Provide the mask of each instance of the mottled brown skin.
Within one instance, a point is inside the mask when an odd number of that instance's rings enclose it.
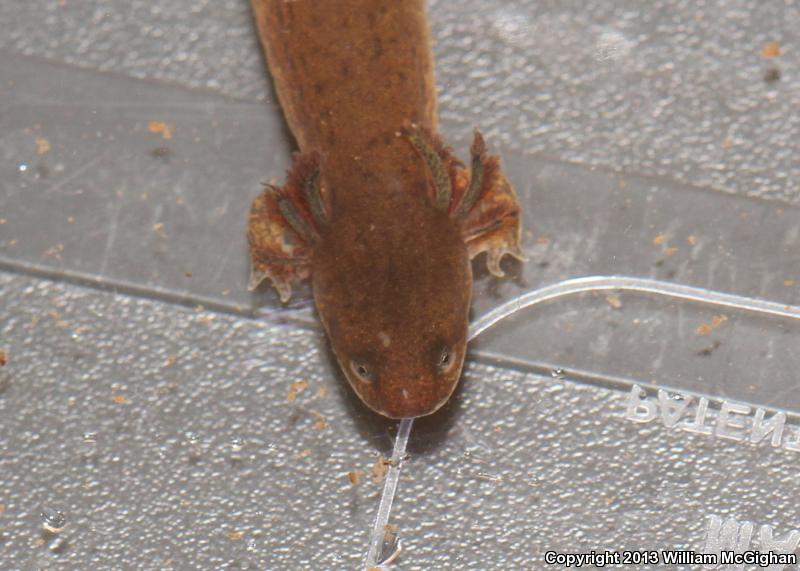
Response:
[[[470,258],[480,251],[489,251],[490,269],[507,252],[522,258],[516,244],[519,234],[517,198],[497,167],[497,158],[487,156],[477,134],[472,161],[486,177],[476,178],[474,203],[465,199],[471,175],[437,139],[433,64],[423,1],[338,0],[334,1],[251,0],[278,97],[301,150],[284,187],[271,187],[252,204],[249,234],[253,264],[252,286],[268,277],[286,300],[293,284],[311,275],[317,308],[337,360],[356,393],[372,409],[393,419],[431,414],[445,403],[457,385],[464,359],[472,284]]]
[[[418,197],[408,193],[395,193],[368,196],[363,200],[366,208],[342,211],[344,223],[333,223],[314,252],[312,270],[315,301],[339,362],[359,396],[374,410],[393,418],[421,416],[433,412],[446,402],[457,383],[465,350],[472,279],[466,248],[459,231],[446,214],[430,207],[422,208]],[[352,368],[361,364],[367,366],[373,378],[365,381]],[[450,352],[448,366],[441,366],[442,351]]]

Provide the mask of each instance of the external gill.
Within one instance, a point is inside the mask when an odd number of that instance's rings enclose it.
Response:
[[[277,193],[280,212],[289,224],[301,238],[310,244],[318,237],[320,228],[328,222],[328,209],[322,193],[320,181],[320,161],[317,153],[296,155],[292,167],[287,176],[286,184],[282,187],[269,186],[271,190]]]
[[[478,200],[494,182],[495,178],[499,172],[499,162],[497,157],[488,155],[484,139],[479,131],[475,129],[471,152],[471,162],[470,181],[466,191],[461,197],[455,210],[455,217],[461,221],[465,218]]]
[[[434,203],[437,208],[450,211],[453,200],[453,188],[458,169],[463,167],[462,163],[453,155],[451,150],[443,144],[439,138],[428,131],[415,125],[405,128],[404,133],[426,163],[430,172],[434,188]]]

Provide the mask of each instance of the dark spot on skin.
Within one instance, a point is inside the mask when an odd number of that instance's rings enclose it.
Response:
[[[318,81],[314,83],[314,90],[316,95],[320,95],[323,93],[324,89],[324,84]]]
[[[383,143],[388,146],[392,143],[394,136],[390,133],[384,133],[383,138]]]
[[[275,13],[276,18],[280,26],[278,27],[282,28],[286,28],[286,15],[284,11],[282,10],[277,10]]]
[[[152,158],[162,160],[164,163],[168,163],[174,154],[174,152],[168,147],[164,146],[160,146],[152,149],[148,153]]]
[[[342,63],[340,67],[340,72],[343,78],[348,78],[351,76],[351,72],[349,64],[345,63]]]
[[[721,342],[719,340],[715,340],[710,346],[696,352],[695,354],[700,357],[708,357],[717,349],[721,346]]]
[[[371,56],[371,60],[375,61],[379,59],[383,56],[384,51],[381,39],[377,36],[373,41],[373,50]]]
[[[775,67],[770,67],[764,74],[764,81],[768,83],[773,83],[779,81],[781,78],[781,73],[779,69]]]
[[[366,146],[371,149],[377,144],[378,140],[378,136],[377,135],[372,137],[366,142]]]
[[[334,147],[336,146],[337,137],[333,128],[329,126],[325,126],[323,133],[324,140],[326,140],[329,146]]]

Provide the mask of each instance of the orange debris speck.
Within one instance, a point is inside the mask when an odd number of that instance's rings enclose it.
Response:
[[[389,461],[380,455],[371,469],[373,480],[376,484],[381,482],[385,477],[388,470]]]
[[[37,155],[43,155],[50,151],[51,147],[49,142],[46,138],[42,137],[36,137],[35,141],[37,146]]]
[[[761,55],[765,59],[771,59],[780,55],[781,51],[779,42],[775,41],[769,41],[762,49]]]
[[[300,392],[308,387],[308,382],[304,380],[299,380],[301,381],[296,381],[291,384],[289,392],[287,398],[288,402],[294,402]]]
[[[55,246],[45,251],[45,255],[54,259],[61,260],[61,254],[64,250],[64,246],[63,243],[60,243]]]
[[[327,426],[327,422],[324,416],[320,413],[314,412],[316,419],[314,426],[319,431],[324,431]]]
[[[129,404],[130,401],[123,395],[116,395],[112,397],[112,401],[116,403],[117,404]]]
[[[349,471],[347,475],[349,480],[351,484],[355,486],[359,485],[359,484],[364,473],[363,470],[357,470],[353,471]]]
[[[660,245],[664,243],[668,237],[664,234],[659,234],[654,238],[653,243],[655,245]]]
[[[240,531],[232,531],[227,534],[227,535],[229,539],[233,541],[237,541],[242,539],[244,535],[244,532]]]
[[[700,335],[704,335],[710,333],[714,329],[729,319],[724,315],[714,315],[712,318],[710,323],[705,323],[700,325],[696,328],[695,332]]]
[[[697,244],[698,240],[696,236],[694,235],[689,235],[687,238],[687,242],[691,245],[693,246]]]
[[[783,282],[784,286],[794,286],[796,283],[797,282],[793,279],[785,279]]]
[[[173,132],[173,128],[170,124],[160,121],[151,121],[148,125],[148,130],[152,133],[161,135],[163,139],[168,140],[172,138]]]

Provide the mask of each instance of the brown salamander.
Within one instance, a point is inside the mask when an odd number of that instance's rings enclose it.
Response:
[[[499,261],[506,254],[525,259],[518,245],[520,233],[519,208],[514,190],[500,171],[498,158],[487,154],[482,136],[476,132],[467,169],[438,138],[434,72],[424,0],[336,0],[252,0],[259,33],[279,100],[300,149],[282,187],[270,185],[252,203],[248,233],[252,263],[251,288],[268,277],[285,302],[291,296],[291,285],[310,276],[316,307],[337,360],[353,389],[368,407],[392,419],[432,414],[447,401],[458,383],[465,354],[472,286],[471,258],[485,250],[490,271],[502,277]]]

